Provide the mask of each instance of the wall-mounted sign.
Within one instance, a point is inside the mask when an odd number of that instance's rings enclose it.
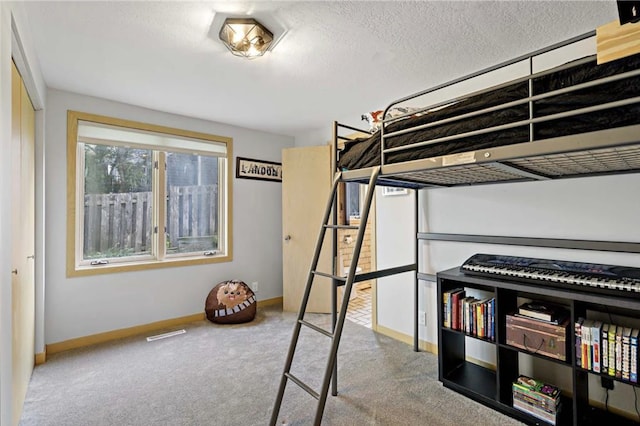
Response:
[[[282,180],[282,165],[283,164],[269,161],[264,161],[246,158],[237,157],[236,166],[236,178],[254,179],[281,182]]]

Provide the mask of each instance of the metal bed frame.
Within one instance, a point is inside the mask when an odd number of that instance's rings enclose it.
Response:
[[[293,381],[319,400],[314,424],[320,425],[330,381],[332,395],[337,395],[337,351],[352,283],[407,272],[414,272],[414,350],[419,351],[418,326],[418,295],[419,281],[435,281],[435,275],[418,272],[419,241],[450,241],[636,253],[640,253],[640,243],[630,242],[433,233],[419,231],[418,209],[419,205],[418,190],[433,188],[530,181],[640,172],[640,124],[613,128],[540,140],[534,139],[534,126],[538,123],[627,105],[640,104],[640,96],[540,117],[533,116],[533,103],[538,100],[640,75],[639,69],[538,95],[533,95],[533,79],[559,70],[593,61],[593,56],[533,74],[533,61],[535,57],[595,36],[594,31],[582,35],[398,100],[391,103],[385,110],[380,135],[380,165],[337,172],[311,270],[298,322],[332,338],[333,342],[321,392],[315,392],[290,374],[289,370],[295,351],[300,325],[296,325],[280,387],[270,424],[276,423],[287,380]],[[415,224],[416,234],[413,264],[356,275],[355,270],[365,228],[361,224],[350,271],[346,279],[330,274],[314,271],[325,229],[331,229],[333,233],[333,258],[337,256],[337,229],[349,226],[338,224],[336,189],[338,182],[355,182],[363,184],[402,187],[415,189]],[[386,132],[387,125],[416,113],[416,111],[395,117],[386,117],[390,109],[403,103],[495,70],[528,60],[529,75],[496,86],[422,108],[422,112],[517,83],[528,81],[529,97],[394,132]],[[461,153],[394,163],[386,162],[386,154],[520,126],[529,126],[529,141],[520,143],[470,151]],[[392,137],[438,125],[461,120],[522,104],[529,105],[529,119],[392,148],[385,147],[385,142]],[[321,330],[303,320],[314,274],[332,278],[332,332]],[[342,132],[369,133],[361,129],[334,122],[333,133],[333,169],[337,171],[337,163],[339,156],[338,142],[353,140]],[[338,319],[337,314],[337,287],[346,284],[345,293]],[[372,192],[370,187],[364,209],[366,218],[370,209]]]
[[[635,70],[538,95],[531,94],[533,79],[557,71],[592,61],[592,56],[549,70],[533,74],[533,60],[537,56],[594,36],[594,31],[571,39],[398,100],[391,103],[385,110],[381,130],[381,184],[385,184],[420,189],[425,188],[555,179],[618,173],[640,172],[640,124],[540,140],[534,140],[533,128],[535,124],[616,107],[640,103],[640,96],[535,118],[533,114],[533,102],[542,99],[640,75],[640,69]],[[467,113],[435,122],[412,127],[391,133],[386,132],[386,125],[416,113],[422,112],[473,96],[493,91],[502,87],[524,81],[529,81],[530,94],[527,98]],[[385,156],[390,153],[516,127],[529,125],[529,142],[471,151],[465,153],[440,156],[397,163],[388,163]],[[429,106],[416,111],[392,118],[386,116],[390,109],[403,103],[495,70],[524,61],[529,60],[529,75],[509,82]],[[467,119],[481,114],[496,111],[525,103],[529,104],[529,119],[497,126],[392,148],[384,147],[389,138],[446,123]],[[370,175],[370,168],[343,171],[343,181],[362,181]],[[338,135],[342,130],[365,132],[360,129],[336,123]],[[337,136],[337,140],[351,140],[344,136]]]
[[[640,125],[620,127],[541,140],[534,140],[533,126],[537,123],[620,106],[640,103],[640,96],[537,118],[533,118],[532,107],[536,100],[640,75],[639,69],[538,95],[531,95],[533,79],[556,71],[593,61],[593,55],[543,72],[533,73],[533,59],[537,56],[595,36],[595,30],[584,34],[457,79],[394,101],[385,110],[380,132],[381,142],[380,162],[381,170],[377,184],[421,189],[570,178],[640,172]],[[529,75],[460,97],[437,103],[420,110],[425,111],[516,83],[528,80],[530,93],[527,98],[390,133],[384,132],[387,125],[421,111],[416,111],[391,118],[386,115],[392,107],[425,95],[525,60],[529,62]],[[523,103],[529,103],[529,119],[523,121],[387,149],[384,143],[391,137],[444,123],[470,118],[477,115],[506,108]],[[386,154],[522,125],[529,125],[529,141],[521,143],[390,164],[386,162]],[[640,243],[629,242],[517,237],[487,235],[447,234],[417,231],[416,241],[449,241],[636,253],[640,253]],[[339,157],[338,142],[353,140],[341,133],[349,132],[369,133],[364,130],[334,122],[334,159]],[[418,351],[418,284],[420,280],[435,281],[435,276],[417,272],[415,281],[414,328],[414,350]],[[366,168],[342,171],[342,181],[366,183],[373,168]],[[418,201],[416,192],[416,230],[418,230]]]

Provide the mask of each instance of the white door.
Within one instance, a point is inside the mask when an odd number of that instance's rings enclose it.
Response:
[[[283,169],[282,195],[283,205],[283,310],[296,312],[299,310],[323,217],[331,187],[332,178],[331,163],[331,147],[327,145],[284,149],[282,157]],[[315,277],[313,288],[307,308],[307,312],[331,313],[331,278]],[[317,270],[323,272],[332,273],[331,248],[331,232],[327,232]]]
[[[35,114],[21,77],[13,64],[12,79],[12,162],[12,239],[13,243],[12,252],[12,393],[13,424],[18,424],[30,377],[34,368],[35,302],[34,234],[35,230],[35,179],[34,174]]]

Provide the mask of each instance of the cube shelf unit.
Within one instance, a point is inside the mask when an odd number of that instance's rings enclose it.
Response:
[[[518,360],[523,353],[566,368],[571,378],[571,389],[563,389],[562,407],[557,421],[557,425],[622,424],[639,424],[632,420],[589,405],[589,375],[601,376],[616,381],[623,382],[608,375],[585,370],[576,365],[574,324],[579,317],[588,317],[589,312],[600,312],[637,319],[640,315],[640,299],[629,298],[622,291],[620,296],[591,293],[578,289],[554,287],[541,283],[537,285],[521,282],[466,275],[457,268],[437,273],[438,315],[438,353],[439,379],[444,386],[528,424],[549,424],[513,407],[512,384],[520,374]],[[547,299],[566,306],[570,312],[570,321],[567,333],[566,362],[514,347],[506,344],[506,315],[517,311],[519,299]],[[443,293],[458,288],[481,291],[495,298],[495,342],[480,338],[443,326]],[[492,347],[495,352],[496,362],[495,370],[469,361],[466,356],[466,339],[474,339]]]

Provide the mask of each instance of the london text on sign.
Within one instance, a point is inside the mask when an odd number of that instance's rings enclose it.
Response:
[[[237,157],[236,168],[236,178],[255,179],[282,182],[282,164],[274,162],[251,159],[247,158]]]

